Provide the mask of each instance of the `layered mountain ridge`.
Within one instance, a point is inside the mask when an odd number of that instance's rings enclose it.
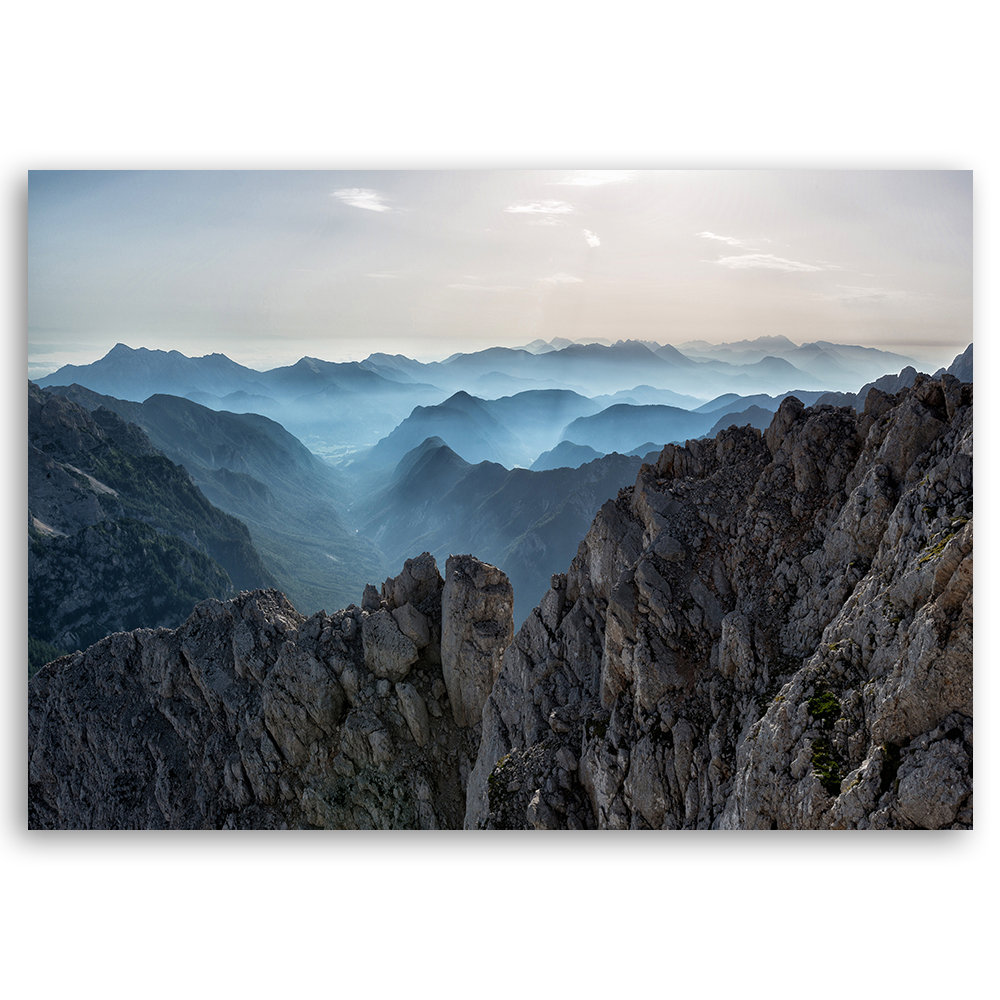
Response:
[[[571,562],[513,637],[513,594],[504,573],[470,556],[449,558],[444,581],[427,552],[346,611],[304,619],[278,594],[256,593],[200,605],[183,627],[118,634],[42,668],[29,687],[29,824],[38,827],[146,826],[576,828],[968,828],[972,821],[972,387],[946,374],[935,380],[921,375],[892,395],[872,386],[860,411],[784,399],[765,430],[729,427],[710,439],[669,446],[600,512]],[[416,462],[444,454],[436,442],[426,443]]]
[[[106,409],[141,428],[160,451],[185,469],[210,502],[247,524],[255,545],[272,569],[274,583],[301,609],[307,612],[348,602],[370,580],[385,571],[382,558],[372,544],[345,524],[343,512],[352,491],[342,475],[319,459],[281,425],[263,415],[212,410],[190,400],[170,395],[153,395],[141,403],[102,395],[77,385],[50,388],[44,392],[63,396],[91,411]]]

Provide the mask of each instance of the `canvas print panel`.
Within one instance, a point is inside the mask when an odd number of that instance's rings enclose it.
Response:
[[[28,267],[29,821],[30,828],[623,829],[967,829],[972,827],[972,183],[967,171],[511,171],[39,172],[30,174]]]

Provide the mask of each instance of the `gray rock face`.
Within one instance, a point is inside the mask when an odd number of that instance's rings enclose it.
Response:
[[[245,593],[228,602],[204,601],[181,627],[114,634],[82,652],[45,666],[31,682],[29,705],[29,826],[91,828],[456,828],[463,824],[465,786],[478,743],[479,727],[460,728],[454,723],[441,670],[441,578],[431,556],[408,561],[403,573],[367,595],[370,610],[356,608],[304,618],[276,591]],[[453,611],[450,624],[464,636],[467,624]]]
[[[745,828],[969,827],[972,815],[972,389],[945,374],[939,382],[920,376],[894,396],[872,387],[863,413],[785,400],[766,432],[732,428],[716,438],[666,448],[654,466],[644,466],[634,487],[604,506],[565,577],[560,577],[512,642],[483,713],[483,736],[467,794],[468,827]]]
[[[444,581],[426,552],[365,596],[364,607],[304,619],[275,591],[201,603],[183,627],[120,633],[40,670],[29,686],[29,823],[32,827],[645,828],[970,828],[972,818],[972,387],[944,374],[939,381],[920,376],[892,396],[872,386],[862,413],[785,399],[765,433],[746,427],[667,449],[599,513],[573,560],[512,639],[510,584],[500,571],[467,555],[449,558]]]
[[[363,620],[362,629],[365,663],[376,677],[394,682],[403,680],[418,657],[417,645],[401,631],[392,614],[387,610],[380,608],[373,611]]]
[[[479,724],[483,706],[500,669],[501,657],[513,637],[513,592],[509,581],[502,571],[471,556],[453,556],[448,557],[442,599],[442,668],[456,725],[467,727]]]

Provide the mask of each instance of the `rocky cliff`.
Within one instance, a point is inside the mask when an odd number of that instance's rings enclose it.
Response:
[[[766,431],[732,427],[713,438],[668,448],[600,512],[574,559],[511,641],[511,590],[502,573],[470,557],[450,557],[443,582],[429,555],[408,562],[401,575],[365,592],[361,607],[305,619],[273,591],[202,603],[181,629],[122,633],[44,668],[31,682],[29,704],[29,823],[33,826],[249,826],[547,828],[966,828],[972,820],[972,388],[945,374],[889,395],[873,387],[862,412],[785,400]]]
[[[378,590],[367,587],[362,607],[304,618],[276,591],[245,592],[232,601],[203,601],[181,628],[121,632],[42,669],[31,681],[29,704],[29,826],[36,827],[109,828],[433,828],[462,826],[465,808],[464,790],[479,742],[482,707],[512,633],[512,591],[500,572],[469,557],[450,557],[443,581],[432,557],[424,553]]]
[[[665,448],[655,465],[642,468],[636,484],[602,509],[566,576],[561,576],[515,638],[484,711],[482,743],[468,790],[466,824],[473,827],[747,828],[966,827],[972,824],[972,387],[946,375],[941,382],[922,378],[895,396],[871,389],[863,413],[784,400],[767,431],[732,428],[713,438]]]

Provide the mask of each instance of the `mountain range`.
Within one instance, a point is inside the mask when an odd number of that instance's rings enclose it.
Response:
[[[135,626],[173,621],[190,599],[263,583],[277,585],[306,611],[359,601],[365,585],[420,547],[443,559],[454,550],[476,551],[503,569],[514,583],[518,622],[536,602],[602,505],[630,482],[642,460],[663,447],[737,426],[766,427],[784,399],[863,408],[870,391],[896,392],[914,384],[917,370],[910,365],[847,393],[818,389],[743,394],[729,390],[705,400],[644,381],[592,398],[570,389],[534,389],[483,399],[461,389],[436,402],[411,406],[379,441],[335,466],[318,457],[281,423],[260,413],[219,410],[182,396],[157,391],[141,400],[120,398],[77,385],[30,388],[31,433],[30,543],[32,556],[31,638],[40,658],[124,624],[107,610],[128,603],[117,583],[131,589]],[[729,362],[691,360],[673,347],[621,341],[613,345],[554,345],[537,353],[502,349],[454,356],[436,367],[399,356],[373,355],[364,363],[340,365],[307,358],[289,367],[254,373],[218,354],[192,360],[176,352],[133,351],[120,345],[98,362],[49,376],[57,384],[68,372],[104,384],[129,383],[133,397],[165,384],[199,397],[303,410],[325,430],[360,420],[369,428],[394,421],[409,393],[440,395],[427,372],[462,371],[473,380],[501,361],[522,374],[499,374],[516,382],[541,359],[581,375],[598,363],[616,378],[640,360],[647,378],[659,362],[690,373],[684,388],[707,394],[699,377]],[[135,591],[139,553],[155,551],[156,565],[176,567],[180,590],[161,583],[164,599],[151,602]],[[59,589],[69,594],[96,593],[104,597],[104,611],[85,624],[52,595]],[[118,561],[125,567],[119,580],[94,581],[92,570]],[[971,378],[972,345],[949,366],[948,373]],[[91,416],[82,439],[80,412],[56,405],[59,395],[80,404]],[[323,438],[328,453],[346,447],[343,437]],[[870,355],[844,348],[840,353],[854,364]],[[56,435],[40,450],[40,425]],[[767,355],[742,367],[773,367]],[[88,445],[79,455],[82,440],[101,440],[104,452]],[[213,526],[193,527],[190,519],[207,517]]]
[[[175,351],[133,349],[119,343],[104,357],[89,365],[67,365],[37,381],[41,387],[77,384],[108,396],[140,402],[157,393],[186,397],[214,409],[260,413],[279,422],[317,454],[334,459],[370,447],[386,436],[418,406],[440,405],[460,391],[483,398],[514,397],[524,391],[561,390],[592,398],[627,394],[621,401],[689,406],[731,391],[740,395],[779,394],[802,387],[855,392],[858,386],[915,361],[888,352],[823,342],[798,346],[767,341],[760,351],[726,351],[727,345],[690,356],[672,346],[636,341],[618,341],[611,345],[566,343],[542,353],[499,347],[454,355],[444,361],[423,363],[400,355],[373,354],[361,362],[334,363],[306,357],[291,365],[260,372],[243,366],[218,353],[191,359]]]
[[[42,667],[28,684],[28,826],[35,828],[618,829],[660,830],[897,829],[969,830],[973,823],[973,387],[944,372],[938,380],[921,375],[895,393],[870,388],[862,410],[784,399],[765,430],[731,426],[714,438],[667,446],[639,467],[633,483],[608,500],[515,635],[511,582],[500,569],[468,554],[448,556],[442,574],[429,551],[409,556],[397,575],[366,589],[361,606],[305,617],[273,589],[202,602],[178,628],[118,633]],[[431,483],[474,473],[441,441],[428,441],[401,463],[391,484],[399,512],[440,501]],[[483,463],[482,497],[506,490],[511,513],[520,501],[517,483],[568,472],[510,471]]]
[[[211,502],[244,522],[282,590],[308,612],[358,600],[366,583],[385,573],[385,562],[375,546],[345,523],[344,515],[352,490],[342,474],[318,458],[282,426],[265,416],[214,411],[183,397],[157,394],[140,403],[104,396],[75,385],[50,389],[93,411],[106,409],[142,428],[155,446],[174,462],[183,466]]]

